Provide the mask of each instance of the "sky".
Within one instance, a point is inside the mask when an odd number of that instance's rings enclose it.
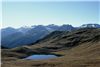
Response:
[[[61,0],[57,1],[26,1],[28,2],[24,1],[7,1],[5,0],[2,4],[2,27],[9,27],[7,26],[13,27],[17,27],[15,28],[23,26],[40,25],[40,24],[44,25],[53,24],[59,25],[66,24],[70,24],[74,26],[79,26],[83,24],[92,23],[100,23],[100,19],[99,21],[100,15],[99,13],[100,9],[100,2],[98,1],[59,1]]]

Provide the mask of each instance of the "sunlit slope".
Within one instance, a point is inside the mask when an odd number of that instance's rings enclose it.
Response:
[[[66,32],[56,31],[50,34],[44,38],[29,46],[17,47],[18,48],[8,49],[2,49],[2,61],[5,63],[1,65],[4,67],[8,67],[6,66],[11,67],[99,67],[100,65],[100,29],[92,28],[94,29],[85,28],[83,29],[81,29],[70,32]],[[36,54],[34,53],[39,54],[48,54],[50,53],[63,55],[61,57],[52,59],[44,60],[40,61],[28,60],[21,59],[24,57],[27,57],[29,55]]]

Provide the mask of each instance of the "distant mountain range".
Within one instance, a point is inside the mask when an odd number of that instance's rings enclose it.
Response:
[[[54,31],[71,31],[77,29],[89,27],[87,28],[100,28],[100,25],[98,24],[83,24],[82,26],[78,27],[72,27],[74,26],[67,24],[68,25],[57,26],[59,25],[50,24],[52,25],[48,25],[46,26],[40,25],[28,27],[24,26],[26,27],[22,27],[17,29],[10,27],[5,28],[1,29],[1,45],[4,47],[10,48],[26,45],[30,45],[32,43],[36,42],[38,40],[43,38],[49,34]]]
[[[100,28],[100,25],[98,24],[83,24],[83,25],[79,27],[83,28],[87,27],[90,28]]]

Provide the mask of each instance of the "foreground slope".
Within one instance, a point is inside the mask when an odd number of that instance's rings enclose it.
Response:
[[[36,44],[28,46],[14,48],[12,49],[2,49],[2,67],[99,67],[100,65],[100,29],[93,28],[95,29],[89,28],[83,28],[85,29],[81,29],[70,32],[62,32],[56,31],[50,34],[43,39],[39,40]],[[59,54],[63,56],[58,58],[52,59],[51,59],[39,61],[21,59],[21,58],[26,57],[29,55],[31,55],[35,53],[41,54],[43,53],[50,54],[48,53]]]

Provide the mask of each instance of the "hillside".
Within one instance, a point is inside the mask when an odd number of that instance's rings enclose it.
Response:
[[[57,49],[62,48],[71,48],[78,45],[88,42],[92,42],[99,41],[100,39],[100,32],[99,34],[100,30],[100,29],[91,28],[93,29],[89,28],[83,28],[85,29],[81,29],[70,32],[66,32],[58,31],[53,32],[44,38],[38,41],[37,41],[35,45],[33,45],[34,47],[39,45],[40,48],[40,46],[43,47],[41,46],[46,47],[54,47],[52,46],[57,47],[59,48]]]
[[[16,29],[11,27],[9,27],[1,29],[1,43],[3,47],[10,48],[14,48],[19,46],[28,45],[34,42],[35,42],[40,39],[44,37],[50,33],[57,30],[60,31],[60,30],[63,31],[70,31],[74,29],[74,27],[70,25],[61,25],[63,26],[49,25],[46,26],[42,25],[37,25],[35,26],[27,27],[27,26]],[[10,41],[9,39],[10,37]]]
[[[1,29],[1,45],[4,47],[9,48],[13,48],[25,45],[29,45],[37,41],[38,40],[39,40],[46,36],[52,32],[57,31],[72,31],[77,29],[86,28],[100,28],[100,24],[84,24],[78,27],[74,27],[74,26],[68,24],[64,24],[60,26],[52,24],[48,25],[45,25],[47,26],[41,25],[35,25],[30,27],[26,26],[18,28],[15,28],[9,27]]]
[[[29,46],[18,47],[11,49],[2,49],[2,67],[99,67],[100,65],[100,29],[94,28],[81,28],[83,29],[76,30],[69,32],[65,32],[57,31],[53,32],[44,38]],[[43,53],[47,54],[51,54],[49,53],[62,55],[61,57],[53,59],[43,60],[39,60],[41,61],[37,60],[38,61],[31,60],[27,60],[23,59],[23,58],[33,54],[45,54]]]

